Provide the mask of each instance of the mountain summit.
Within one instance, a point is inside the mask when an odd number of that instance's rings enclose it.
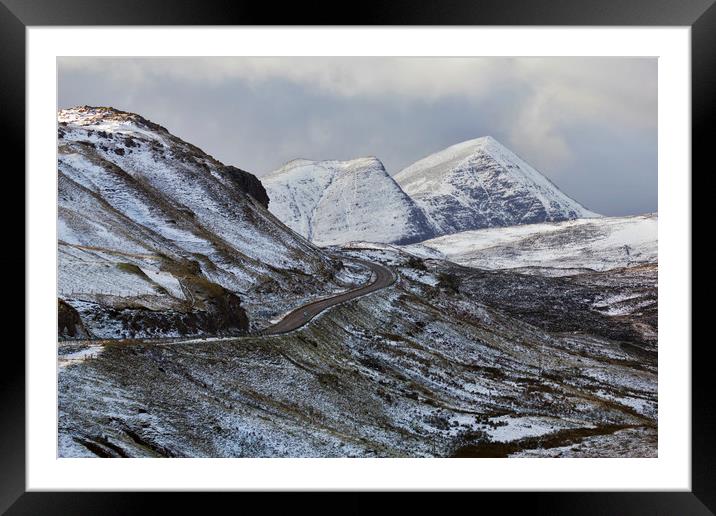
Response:
[[[407,167],[394,176],[396,181],[423,211],[437,234],[441,235],[482,228],[574,219],[599,216],[569,197],[539,172],[492,137],[487,136],[454,145],[426,157]]]
[[[60,296],[68,335],[87,333],[104,338],[236,333],[248,331],[250,324],[261,326],[294,304],[297,297],[334,291],[340,267],[333,259],[285,226],[265,208],[269,200],[260,182],[252,174],[224,164],[139,115],[105,107],[82,107],[58,111],[58,240]],[[78,319],[86,326],[77,330]]]
[[[403,244],[421,241],[431,237],[432,232],[423,213],[387,173],[381,161],[373,156],[346,161],[312,161],[299,159],[291,161],[262,179],[270,199],[269,210],[292,229],[318,245],[333,245],[355,240]]]

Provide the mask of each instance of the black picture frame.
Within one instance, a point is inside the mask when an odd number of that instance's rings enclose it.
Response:
[[[709,130],[716,125],[716,0],[525,0],[379,1],[365,0],[349,10],[341,2],[282,3],[280,9],[269,3],[217,0],[0,0],[0,114],[3,145],[18,159],[14,166],[4,162],[4,186],[16,201],[23,203],[24,179],[25,109],[25,31],[28,26],[99,25],[414,25],[690,26],[692,38],[692,168],[705,168],[712,146]],[[716,514],[716,453],[714,447],[716,427],[708,358],[708,340],[692,345],[692,492],[490,493],[477,494],[482,510],[492,504],[519,506],[537,514]],[[194,497],[181,493],[25,493],[25,356],[20,337],[24,340],[19,314],[13,319],[7,310],[4,328],[16,328],[17,339],[8,338],[4,344],[4,366],[0,379],[0,433],[0,512],[11,514],[124,514],[145,512],[158,502],[166,513],[174,508],[207,510],[206,496]],[[2,233],[18,251],[1,258],[7,270],[26,270],[24,249],[25,227],[16,221],[19,208],[8,200],[4,205],[6,226]],[[319,505],[304,495],[291,501],[292,510],[356,513],[371,512],[377,504],[373,494],[352,494],[339,508],[329,505],[324,497]],[[16,292],[25,292],[18,273],[7,279]],[[410,504],[425,506],[423,496],[412,496]],[[27,310],[24,302],[14,298],[13,306]],[[463,496],[450,500],[475,503],[473,493],[469,502]],[[272,495],[272,504],[284,499]]]

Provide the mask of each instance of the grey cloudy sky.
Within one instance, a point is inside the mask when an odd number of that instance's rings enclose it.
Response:
[[[653,58],[160,58],[73,58],[58,59],[58,100],[60,109],[83,104],[109,106],[143,115],[224,162],[261,176],[294,158],[343,159],[374,155],[381,159],[392,175],[418,159],[452,144],[490,134],[540,170],[569,195],[591,209],[610,216],[657,211],[657,61]]]

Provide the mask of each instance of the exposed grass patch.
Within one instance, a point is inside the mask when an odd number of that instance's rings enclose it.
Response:
[[[141,268],[134,264],[125,262],[116,263],[116,267],[120,270],[127,273],[134,274],[141,277],[141,278],[149,280],[147,276],[141,269]]]
[[[458,448],[452,453],[451,457],[458,458],[506,458],[511,454],[530,449],[547,449],[577,444],[589,437],[612,434],[619,430],[639,427],[632,425],[604,425],[591,428],[564,429],[544,436],[531,437],[509,442],[479,442],[465,445]],[[483,433],[478,433],[473,438],[484,439]]]

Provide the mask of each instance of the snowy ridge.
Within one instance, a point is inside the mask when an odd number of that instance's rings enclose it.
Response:
[[[454,145],[420,160],[396,174],[395,179],[402,188],[420,206],[439,235],[474,229],[599,216],[563,193],[550,181],[518,156],[491,137],[487,136]]]
[[[261,179],[270,197],[269,210],[292,229],[320,246],[333,245],[354,240],[361,240],[390,243],[408,243],[420,241],[432,236],[432,232],[422,212],[387,173],[382,163],[375,156],[345,161],[324,161],[294,160]]]
[[[532,268],[536,270],[555,269],[569,273],[586,269],[602,271],[614,268],[656,263],[658,259],[657,213],[637,216],[588,218],[552,223],[542,223],[500,228],[490,228],[447,235],[405,247],[411,253],[432,258],[439,256],[459,264],[485,269],[509,269]]]

